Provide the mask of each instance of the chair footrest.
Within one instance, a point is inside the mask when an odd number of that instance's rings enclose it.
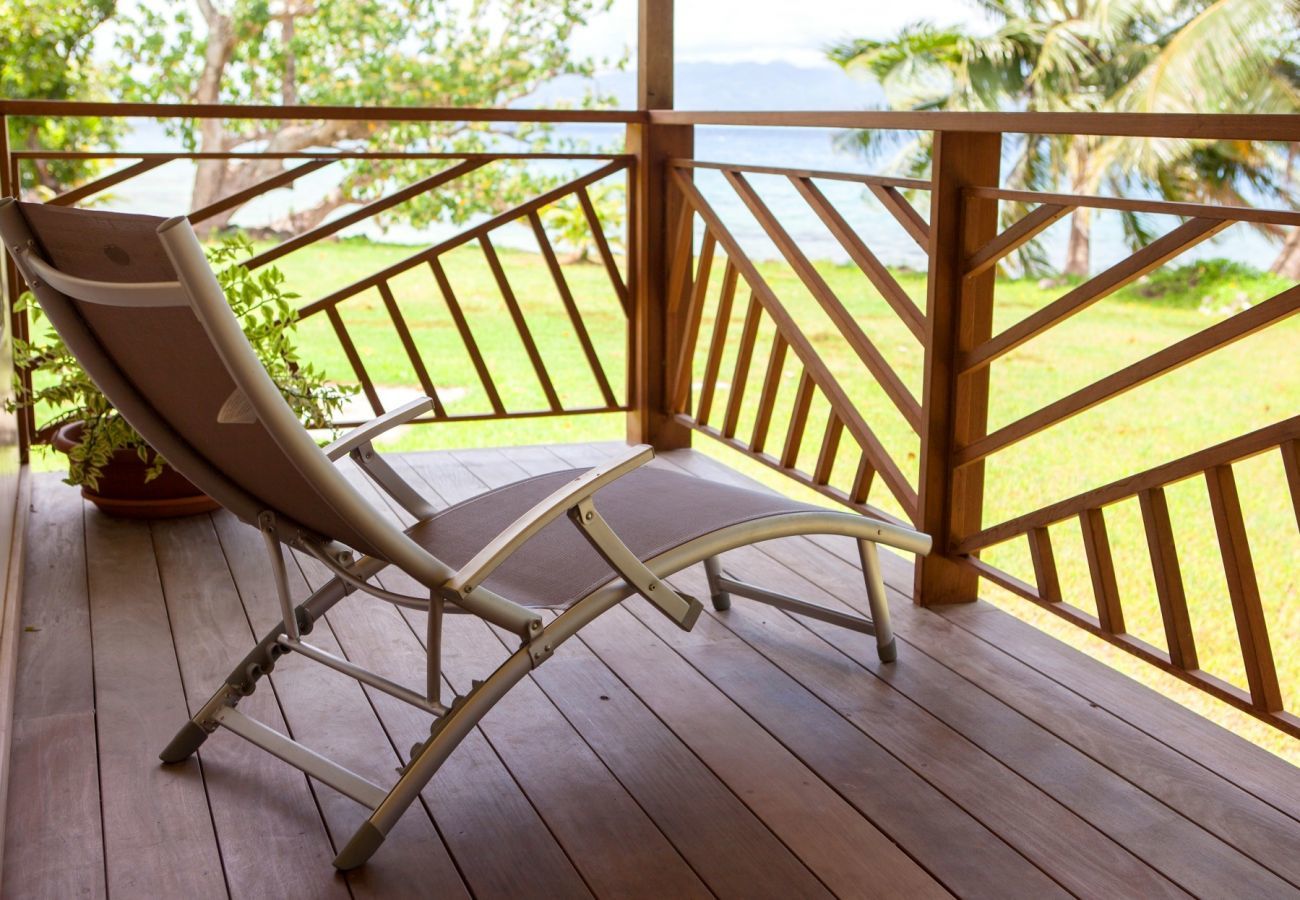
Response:
[[[875,623],[865,617],[844,613],[794,598],[734,579],[724,574],[719,574],[716,579],[716,588],[723,592],[744,597],[799,615],[829,623],[868,635],[876,635]]]

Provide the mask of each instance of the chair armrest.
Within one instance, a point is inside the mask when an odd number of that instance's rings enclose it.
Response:
[[[407,423],[433,408],[433,399],[423,396],[376,418],[350,431],[337,440],[323,448],[328,458],[335,461],[347,455],[353,450],[366,444],[395,427]]]
[[[461,596],[472,591],[521,545],[550,523],[602,488],[628,473],[648,463],[654,456],[653,448],[643,445],[631,448],[620,457],[602,466],[586,471],[539,502],[512,523],[456,572],[446,585],[445,589]]]

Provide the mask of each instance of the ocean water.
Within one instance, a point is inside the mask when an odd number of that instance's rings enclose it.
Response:
[[[709,161],[878,174],[888,170],[882,163],[868,164],[861,156],[838,145],[846,132],[826,129],[697,127],[695,159]],[[920,248],[861,185],[823,179],[818,186],[886,265],[925,268],[925,257]],[[809,257],[847,263],[848,255],[784,177],[752,174],[749,179],[774,214]],[[112,189],[104,207],[172,216],[188,209],[195,166],[179,159]],[[747,253],[757,259],[779,258],[779,252],[719,172],[697,170],[696,183]],[[293,187],[276,190],[244,206],[233,222],[246,227],[268,226],[292,210],[308,208],[338,183],[340,168],[336,164],[301,178]],[[1266,269],[1278,251],[1276,242],[1240,223],[1184,254],[1182,261],[1223,256]],[[399,225],[384,229],[367,221],[343,230],[340,234],[413,245],[427,244],[455,234],[462,226],[439,224],[421,230]],[[1097,271],[1129,255],[1118,214],[1101,210],[1094,217],[1092,264]],[[557,134],[580,142],[593,151],[622,148],[622,126],[563,127]],[[180,149],[156,122],[142,120],[124,142],[123,151],[168,151]],[[1064,219],[1045,232],[1041,240],[1050,261],[1059,266],[1064,257],[1069,221]],[[520,225],[501,229],[496,238],[502,245],[535,250],[531,232]],[[538,161],[537,169],[559,174],[589,171],[600,163]],[[1168,215],[1150,219],[1158,234],[1177,226],[1180,220]],[[928,194],[919,193],[911,199],[928,216]],[[431,160],[430,173],[444,164]]]

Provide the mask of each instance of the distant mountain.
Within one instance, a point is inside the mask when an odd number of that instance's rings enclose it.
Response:
[[[676,107],[680,109],[715,110],[849,110],[876,107],[883,103],[883,93],[876,83],[856,80],[836,67],[804,67],[782,62],[760,63],[694,63],[678,63],[675,69]],[[582,79],[567,76],[551,82],[517,105],[522,106],[580,99],[589,84]],[[616,97],[619,108],[635,107],[635,71],[606,72],[595,78],[595,90]]]

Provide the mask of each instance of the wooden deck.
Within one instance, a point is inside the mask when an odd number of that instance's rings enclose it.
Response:
[[[894,666],[877,663],[870,639],[738,600],[730,612],[706,615],[688,635],[635,599],[594,624],[521,685],[460,748],[368,866],[344,879],[329,861],[363,815],[359,807],[225,732],[208,742],[195,762],[163,769],[155,754],[278,613],[258,534],[223,514],[147,525],[103,518],[54,477],[42,476],[33,487],[3,875],[4,897],[399,897],[729,896],[1218,897],[1298,896],[1300,883],[1300,771],[984,603],[928,612],[907,602],[911,564],[886,560],[901,654]],[[312,663],[290,657],[241,708],[382,783],[428,726],[420,715]],[[796,539],[729,554],[727,566],[751,579],[827,604],[866,607],[852,544]],[[399,461],[443,504],[531,473],[600,461],[613,447],[586,445],[410,455]],[[337,606],[312,640],[411,684],[422,682],[421,645],[402,613],[380,602]],[[447,682],[461,692],[507,652],[493,631],[466,616],[448,618]],[[740,477],[699,454],[680,450],[660,462],[720,480]],[[680,577],[681,588],[703,594],[702,572]],[[321,571],[305,563],[294,578],[316,585]]]

